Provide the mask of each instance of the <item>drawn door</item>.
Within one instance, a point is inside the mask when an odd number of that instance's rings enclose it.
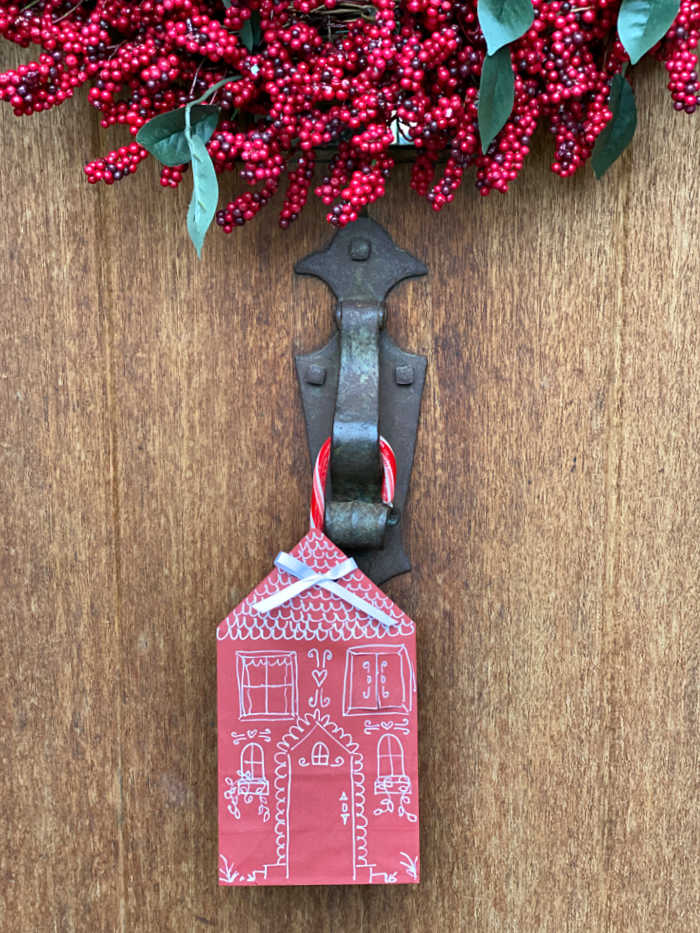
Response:
[[[326,735],[317,732],[292,750],[290,765],[288,811],[288,854],[289,880],[296,883],[348,883],[354,880],[355,863],[352,770],[352,758],[339,744]]]

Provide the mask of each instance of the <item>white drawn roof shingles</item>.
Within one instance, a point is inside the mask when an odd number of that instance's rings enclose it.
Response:
[[[280,640],[291,639],[314,640],[383,639],[412,634],[416,630],[413,621],[407,616],[358,569],[337,582],[383,611],[398,622],[390,630],[336,596],[318,586],[312,587],[275,609],[263,614],[251,609],[254,603],[278,591],[296,579],[275,567],[271,572],[217,627],[217,640],[247,638]],[[311,530],[290,553],[316,571],[323,572],[345,559],[345,555],[320,531]]]

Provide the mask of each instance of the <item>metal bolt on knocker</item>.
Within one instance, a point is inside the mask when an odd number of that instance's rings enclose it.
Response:
[[[402,543],[400,521],[409,485],[426,365],[425,357],[402,351],[386,332],[386,297],[393,287],[405,279],[428,274],[424,264],[394,244],[387,232],[369,217],[363,217],[339,231],[325,250],[313,253],[296,264],[296,273],[318,277],[330,287],[336,298],[335,320],[337,331],[322,349],[295,358],[301,390],[311,459],[314,464],[325,440],[331,437],[329,490],[325,500],[325,532],[344,552],[352,554],[363,571],[378,584],[411,568]],[[383,500],[380,435],[387,439],[396,456],[396,479],[392,503]]]

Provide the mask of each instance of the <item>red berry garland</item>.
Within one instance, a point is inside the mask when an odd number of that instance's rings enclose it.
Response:
[[[467,167],[474,164],[479,192],[506,191],[521,169],[536,127],[545,122],[555,139],[554,173],[566,178],[590,157],[599,136],[611,119],[611,82],[631,59],[616,32],[621,0],[532,0],[531,25],[507,46],[514,100],[502,127],[483,153],[479,96],[486,46],[475,0],[281,0],[145,0],[133,3],[117,0],[0,0],[0,34],[26,48],[31,42],[43,48],[37,60],[0,75],[0,95],[20,115],[51,109],[89,82],[89,99],[100,112],[102,127],[126,123],[133,137],[154,116],[176,110],[202,96],[219,110],[215,131],[203,138],[217,174],[237,168],[252,188],[216,212],[217,223],[227,232],[253,218],[277,190],[285,174],[288,182],[279,222],[285,228],[300,214],[312,184],[317,150],[327,146],[335,151],[315,192],[329,206],[328,221],[342,226],[383,193],[394,163],[392,147],[398,126],[417,149],[411,185],[438,210],[452,200]],[[681,0],[676,19],[651,51],[666,64],[674,107],[692,114],[700,101],[695,50],[700,34],[700,0]],[[148,151],[135,140],[84,167],[89,181],[111,184],[134,172]],[[161,185],[177,187],[188,165],[163,166]]]

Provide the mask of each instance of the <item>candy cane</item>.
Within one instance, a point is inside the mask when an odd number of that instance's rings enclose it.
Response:
[[[328,437],[320,449],[314,466],[311,503],[310,508],[310,528],[315,529],[322,529],[324,524],[325,500],[325,488],[331,448],[331,439]],[[396,481],[396,459],[392,447],[384,437],[380,437],[379,443],[381,460],[383,469],[382,484],[382,500],[386,505],[392,506]]]

